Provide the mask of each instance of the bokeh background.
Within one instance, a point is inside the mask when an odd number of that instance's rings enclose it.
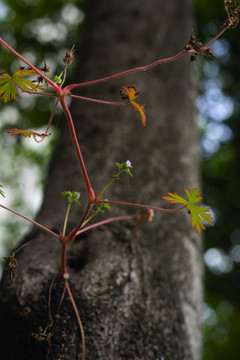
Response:
[[[185,66],[194,66],[199,78],[199,95],[196,103],[199,113],[199,127],[200,139],[199,150],[201,155],[202,183],[204,202],[212,207],[215,227],[207,230],[204,235],[205,294],[203,310],[204,348],[203,360],[240,360],[239,338],[240,334],[240,40],[240,27],[227,32],[210,47],[217,60],[198,56],[197,61]],[[47,167],[58,136],[57,123],[51,129],[52,138],[37,145],[33,140],[8,135],[2,131],[8,126],[27,128],[44,133],[46,120],[50,115],[53,104],[51,100],[40,97],[20,95],[18,105],[14,103],[0,104],[0,182],[4,187],[6,199],[1,199],[2,203],[33,218],[40,206]],[[36,65],[42,67],[46,61],[52,78],[63,70],[61,62],[67,48],[71,49],[73,44],[80,44],[83,23],[86,15],[86,0],[8,0],[0,0],[0,35],[13,47]],[[193,31],[199,40],[205,43],[217,34],[222,27],[226,16],[222,0],[193,0],[193,8],[195,15],[195,28],[189,30],[189,37]],[[0,265],[4,266],[2,256],[7,255],[23,235],[28,232],[31,225],[24,221],[0,209]],[[1,47],[0,56],[0,69],[12,73],[22,64],[6,50]],[[73,63],[71,70],[73,75],[77,64]],[[179,44],[178,52],[184,44]]]

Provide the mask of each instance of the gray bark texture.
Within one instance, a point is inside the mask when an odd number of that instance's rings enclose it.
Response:
[[[201,360],[201,319],[202,285],[201,239],[192,229],[187,211],[169,214],[156,212],[152,223],[135,228],[131,222],[120,222],[94,229],[79,237],[69,250],[68,259],[70,277],[69,281],[83,324],[86,340],[86,360]],[[117,172],[116,162],[132,161],[134,179],[125,174],[106,193],[107,199],[156,205],[163,207],[169,207],[161,197],[168,192],[176,192],[183,196],[185,188],[199,187],[198,160],[198,140],[195,109],[196,83],[191,65],[187,56],[176,61],[161,65],[150,70],[82,89],[77,92],[81,95],[120,102],[119,91],[122,86],[135,85],[140,92],[139,101],[146,104],[147,126],[142,128],[139,115],[131,105],[117,107],[72,100],[71,109],[81,148],[92,185],[97,194]],[[187,0],[127,0],[90,0],[89,4],[83,44],[77,47],[76,53],[80,65],[72,82],[91,80],[152,62],[157,59],[172,56],[180,52],[191,35],[192,27],[191,1]],[[55,276],[59,275],[61,245],[56,239],[35,228],[24,241],[36,239],[34,243],[21,250],[17,255],[19,275],[11,286],[6,273],[1,284],[0,314],[1,318],[0,347],[1,360],[46,359],[62,359],[66,360],[81,359],[81,338],[72,306],[66,294],[59,311],[58,307],[63,289],[63,282],[57,277],[52,288],[51,301],[51,312],[54,324],[49,330],[52,334],[50,348],[47,342],[39,343],[31,334],[37,333],[40,326],[44,329],[49,322],[48,307],[49,288]],[[61,136],[50,167],[43,204],[36,220],[59,233],[62,229],[66,208],[66,199],[59,194],[64,190],[80,191],[82,207],[73,206],[70,216],[69,228],[76,225],[86,203],[86,191],[65,119],[61,118]],[[130,207],[113,205],[111,213],[99,217],[130,214],[136,211]]]

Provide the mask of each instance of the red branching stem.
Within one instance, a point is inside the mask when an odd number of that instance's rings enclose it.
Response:
[[[4,209],[13,213],[21,217],[37,226],[45,231],[49,233],[60,240],[61,240],[61,236],[58,235],[49,229],[33,220],[23,215],[18,212],[11,209],[1,204],[0,203],[0,207],[4,208]]]
[[[64,244],[62,245],[61,260],[61,276],[63,277],[64,274],[67,274],[67,248],[68,244]]]
[[[144,71],[148,70],[158,65],[169,62],[173,61],[181,57],[185,54],[193,53],[197,52],[194,50],[185,50],[181,52],[174,56],[158,60],[148,65],[134,68],[129,70],[124,71],[117,74],[102,78],[82,83],[69,85],[63,89],[67,92],[73,89],[86,86],[91,85],[97,84],[102,82],[114,79],[137,72]],[[208,47],[228,29],[231,25],[232,24],[228,24],[222,31],[200,50],[203,52]]]
[[[63,110],[64,111],[67,118],[71,134],[72,138],[75,148],[79,161],[80,165],[83,175],[85,182],[87,188],[88,194],[92,191],[92,189],[88,176],[87,172],[82,155],[80,149],[76,134],[72,118],[71,114],[66,103],[65,98],[61,98],[60,100]]]
[[[35,139],[35,140],[37,143],[41,143],[45,138],[47,135],[49,129],[51,125],[54,115],[55,111],[59,101],[59,99],[56,100],[58,101],[56,101],[50,117],[47,128],[44,134],[45,136],[40,140]]]
[[[76,235],[78,235],[93,228],[101,226],[109,223],[118,221],[123,220],[131,220],[136,218],[138,214],[132,214],[134,215],[119,216],[110,218],[96,223],[82,229],[78,231]]]
[[[180,207],[173,209],[167,209],[161,208],[154,206],[140,204],[124,202],[115,201],[99,200],[98,202],[98,200],[94,203],[107,203],[112,204],[123,205],[139,207],[149,209],[158,210],[156,211],[171,212],[175,212],[180,210],[186,207],[186,205],[184,205]]]
[[[222,30],[212,39],[204,46],[203,47],[201,50],[201,52],[203,52],[216,40],[232,25],[230,24],[229,24]]]
[[[86,209],[82,217],[77,225],[65,238],[65,242],[66,244],[70,243],[74,241],[77,234],[80,229],[87,218],[90,212],[93,205],[94,204],[88,204]]]
[[[85,360],[85,340],[83,328],[79,313],[75,302],[68,282],[66,278],[65,280],[65,285],[71,302],[76,316],[80,331],[82,340],[82,360]]]
[[[28,61],[16,51],[9,45],[0,37],[0,43],[1,43],[10,51],[16,56],[29,66],[31,68],[43,78],[46,80],[49,85],[58,92],[59,90],[59,86],[54,82],[50,79],[43,73],[37,68]]]
[[[125,102],[113,102],[109,101],[101,100],[90,98],[85,97],[77,95],[70,94],[66,95],[72,98],[76,98],[82,100],[89,101],[97,103],[105,104],[110,105],[125,105],[129,103],[129,101]]]
[[[160,64],[165,63],[176,60],[178,58],[184,55],[184,54],[196,52],[193,50],[189,50],[187,51],[183,51],[172,57],[161,59],[154,62],[148,65],[139,67],[121,72],[117,74],[102,78],[99,79],[86,82],[77,84],[72,84],[65,87],[63,90],[67,92],[73,89],[86,86],[91,85],[97,84],[102,82],[118,78],[136,72],[145,71],[150,69]]]

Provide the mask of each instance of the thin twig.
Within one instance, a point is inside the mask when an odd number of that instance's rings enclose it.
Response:
[[[56,100],[58,101],[56,101],[50,117],[47,128],[44,134],[46,136],[44,137],[40,140],[36,140],[36,139],[34,140],[38,143],[41,143],[45,138],[47,135],[49,129],[51,125],[55,112],[56,109],[59,101],[59,99]]]
[[[16,254],[26,246],[29,245],[35,241],[37,240],[35,239],[32,240],[23,244],[15,250],[12,254],[12,255],[14,258]]]
[[[66,285],[64,281],[64,287],[61,297],[58,307],[57,312],[58,314],[60,311],[60,309],[65,296],[66,290]]]
[[[61,240],[61,236],[58,235],[49,229],[33,220],[23,215],[18,212],[11,209],[1,204],[0,203],[0,207],[4,208],[4,209],[13,213],[21,217],[37,226],[43,230],[49,233],[60,240]]]
[[[77,138],[76,132],[74,126],[71,114],[64,98],[63,97],[60,101],[64,112],[67,118],[71,135],[74,145],[77,155],[80,165],[83,175],[87,189],[88,193],[92,191],[92,187],[91,186],[86,168],[84,162],[79,145]]]
[[[129,215],[123,216],[113,217],[109,219],[104,220],[91,225],[82,229],[78,231],[76,235],[78,235],[93,228],[101,226],[109,223],[118,221],[123,220],[131,220],[136,218],[138,214],[132,214],[134,215]]]
[[[90,98],[82,96],[70,94],[67,94],[68,97],[74,98],[87,101],[103,104],[110,105],[124,105],[129,104],[129,101],[123,102],[114,102],[102,100]]]
[[[16,51],[0,37],[0,43],[1,43],[16,56],[24,62],[37,73],[43,78],[44,78],[51,87],[57,91],[59,90],[59,86],[50,79],[37,68],[28,61]]]
[[[65,283],[68,294],[74,310],[76,316],[80,331],[82,340],[82,360],[85,360],[85,340],[83,328],[79,313],[77,307],[70,289],[69,283],[68,283],[67,279],[65,279]]]
[[[53,326],[53,319],[51,313],[51,297],[53,286],[57,276],[57,274],[56,274],[52,281],[50,285],[49,291],[48,304],[48,310],[49,322],[50,320],[49,326],[48,324],[43,332],[46,333],[49,328]]]
[[[183,51],[172,57],[162,59],[155,61],[152,63],[148,65],[139,67],[121,72],[120,73],[109,76],[95,80],[77,84],[72,84],[65,87],[63,90],[67,92],[73,89],[86,86],[93,85],[103,82],[118,78],[124,76],[137,72],[145,71],[150,69],[160,64],[170,62],[175,60],[180,57],[184,55],[184,54],[193,53],[196,51],[194,50],[190,50],[186,51]]]
[[[96,203],[107,203],[112,204],[123,205],[139,207],[149,209],[158,210],[156,211],[171,212],[175,212],[180,210],[187,206],[186,205],[186,204],[180,207],[173,209],[169,209],[161,208],[154,206],[140,204],[124,202],[114,201],[102,200],[98,200],[100,201],[96,201]]]

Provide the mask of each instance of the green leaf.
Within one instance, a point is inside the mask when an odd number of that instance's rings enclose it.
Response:
[[[18,92],[17,91],[16,86],[20,86],[21,90],[28,91],[33,91],[44,90],[44,88],[38,84],[34,84],[34,82],[26,79],[23,77],[37,75],[37,74],[34,70],[30,69],[23,70],[25,69],[20,68],[11,76],[5,72],[0,73],[0,90],[1,100],[5,103],[6,103],[12,100],[17,101]]]
[[[119,172],[118,173],[116,176],[116,177],[120,177],[119,176],[122,172],[126,172],[127,173],[132,177],[133,177],[132,172],[131,174],[130,168],[132,168],[131,163],[128,159],[125,163],[121,163],[117,162],[116,164],[118,168]]]
[[[78,192],[65,191],[61,192],[62,195],[67,197],[68,199],[68,203],[71,204],[74,202],[78,204],[79,205],[80,205],[82,204],[78,201],[80,197],[80,193]]]
[[[3,190],[0,189],[0,195],[4,197],[5,199],[5,195],[3,191]],[[0,187],[3,187],[1,184]]]
[[[203,199],[202,198],[198,189],[194,188],[196,189],[185,189],[185,191],[188,197],[188,201],[175,193],[168,193],[168,196],[163,196],[164,199],[171,202],[172,203],[178,203],[185,204],[191,216],[192,228],[196,227],[196,231],[200,234],[201,230],[206,230],[204,223],[208,223],[209,225],[213,226],[213,222],[212,224],[213,219],[210,213],[210,207],[204,206],[199,206],[195,204],[199,202]]]

